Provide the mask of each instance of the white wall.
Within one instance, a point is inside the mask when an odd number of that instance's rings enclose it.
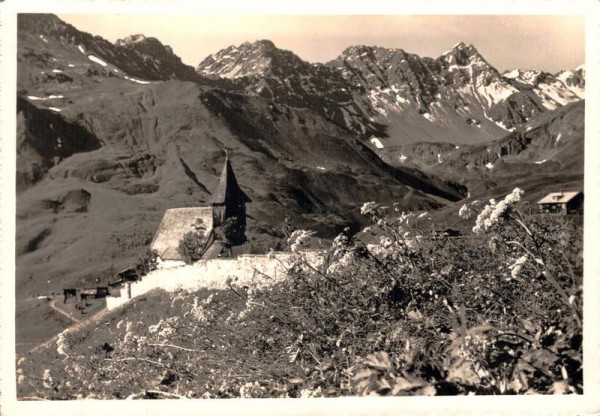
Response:
[[[120,296],[116,297],[108,296],[106,300],[107,308],[112,309],[125,303],[132,298],[142,295],[153,289],[158,288],[171,292],[181,289],[193,291],[203,288],[216,289],[227,289],[226,278],[236,279],[237,284],[249,284],[260,287],[267,286],[287,276],[287,270],[300,258],[315,268],[322,263],[322,253],[315,251],[307,251],[300,253],[280,252],[267,255],[243,255],[233,259],[216,259],[200,261],[192,265],[186,265],[156,270],[143,277],[142,280],[126,284],[121,290]]]

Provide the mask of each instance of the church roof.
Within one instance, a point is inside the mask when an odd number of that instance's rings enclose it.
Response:
[[[217,186],[213,192],[211,202],[213,204],[224,204],[228,201],[234,201],[246,203],[252,201],[239,186],[228,157],[227,156]]]
[[[163,260],[185,260],[178,252],[179,242],[187,232],[194,231],[193,226],[197,219],[201,219],[206,229],[207,234],[213,229],[213,207],[209,206],[203,207],[199,207],[177,208],[167,209],[150,246],[151,250],[156,250],[159,256]]]

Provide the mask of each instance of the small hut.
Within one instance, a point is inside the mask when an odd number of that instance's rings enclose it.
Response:
[[[561,191],[557,192],[551,192],[537,202],[540,209],[540,213],[551,213],[567,215],[567,214],[582,213],[583,211],[583,193],[580,191],[572,191],[566,192]]]

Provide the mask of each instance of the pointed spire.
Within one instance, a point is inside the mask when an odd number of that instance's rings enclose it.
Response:
[[[213,192],[211,203],[214,204],[226,204],[230,202],[244,203],[248,202],[252,202],[248,196],[243,192],[238,183],[229,160],[228,152],[226,149],[226,159],[217,186]]]

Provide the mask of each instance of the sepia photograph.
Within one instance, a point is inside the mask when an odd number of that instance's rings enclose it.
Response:
[[[2,53],[4,65],[14,66],[14,85],[2,85],[16,111],[2,109],[2,120],[11,118],[11,129],[3,138],[3,160],[12,160],[13,181],[2,177],[2,193],[12,195],[14,234],[3,232],[2,239],[15,244],[4,262],[11,263],[14,292],[3,290],[2,299],[14,298],[11,321],[13,370],[1,373],[14,387],[16,403],[97,400],[101,402],[154,401],[240,402],[232,399],[285,399],[288,406],[320,398],[398,397],[469,396],[580,396],[593,391],[583,376],[599,369],[584,365],[584,355],[599,351],[583,342],[599,310],[584,311],[584,232],[598,215],[588,184],[589,141],[597,139],[586,124],[586,95],[599,92],[586,90],[586,66],[599,55],[589,56],[589,26],[599,22],[582,13],[559,13],[547,2],[533,13],[456,14],[416,13],[235,13],[146,13],[61,7],[56,11],[23,10],[11,15],[15,41],[12,54]],[[595,252],[586,239],[586,263]]]

